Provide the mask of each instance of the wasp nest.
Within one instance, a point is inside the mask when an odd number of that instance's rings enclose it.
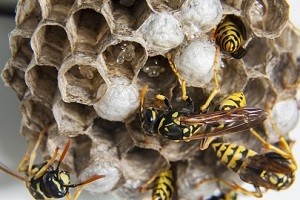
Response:
[[[223,15],[230,14],[235,15],[244,23],[247,36],[242,44],[248,53],[241,59],[235,59],[222,50],[221,66],[218,71],[220,90],[215,102],[234,91],[242,91],[246,94],[248,105],[265,109],[272,109],[271,113],[279,128],[286,137],[298,121],[298,112],[295,84],[298,80],[300,71],[299,58],[299,37],[288,19],[289,6],[286,1],[232,0],[171,0],[167,1],[147,0],[59,0],[35,0],[29,1],[19,0],[16,15],[16,27],[10,34],[10,46],[12,55],[2,72],[2,78],[16,93],[21,102],[21,109],[23,116],[21,131],[28,140],[34,140],[36,134],[46,125],[51,124],[45,144],[50,155],[56,146],[63,147],[69,137],[73,139],[72,151],[65,162],[77,175],[81,181],[94,174],[105,174],[106,177],[90,184],[86,189],[95,193],[109,192],[122,199],[140,199],[143,194],[137,189],[159,171],[169,167],[170,161],[177,162],[178,196],[185,199],[209,198],[219,186],[215,183],[208,183],[196,189],[192,186],[206,177],[223,177],[228,180],[229,174],[235,182],[242,183],[236,174],[231,173],[220,164],[210,149],[199,151],[199,141],[181,142],[174,142],[160,137],[146,136],[141,131],[141,124],[138,115],[140,90],[145,84],[149,85],[150,90],[146,97],[145,107],[152,104],[156,94],[161,93],[170,98],[174,107],[184,106],[181,100],[181,90],[176,77],[170,67],[165,56],[169,51],[178,69],[188,86],[187,94],[195,101],[195,110],[205,101],[214,86],[213,69],[216,47],[210,31],[220,23]],[[249,134],[235,134],[227,137],[227,141],[242,144],[257,151],[261,150],[261,144]],[[268,136],[270,141],[277,142],[273,132],[269,126]]]

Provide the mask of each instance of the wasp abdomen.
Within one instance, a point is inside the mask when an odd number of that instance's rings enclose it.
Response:
[[[227,22],[222,23],[217,27],[216,34],[216,40],[222,49],[230,53],[232,53],[236,51],[240,48],[241,44],[242,35],[239,29],[234,23],[230,21],[225,21]]]
[[[229,168],[236,172],[240,169],[243,164],[244,160],[249,157],[253,156],[257,154],[255,151],[245,148],[247,147],[236,145],[237,144],[225,143],[214,143],[211,145],[214,150],[215,151],[217,156],[224,165]]]
[[[162,172],[161,172],[158,177],[154,180],[154,185],[152,195],[152,200],[170,200],[172,195],[174,192],[174,178],[173,174],[171,170],[167,170]]]

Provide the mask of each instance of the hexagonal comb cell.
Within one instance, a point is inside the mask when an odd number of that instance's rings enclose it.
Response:
[[[104,7],[104,9],[103,13],[106,15],[107,21],[111,22],[110,24],[111,30],[114,34],[127,35],[131,33],[132,31],[137,30],[149,15],[150,15],[151,11],[147,5],[146,0],[133,1],[115,0],[111,0],[111,1],[107,3]],[[125,2],[130,2],[128,3]]]
[[[110,76],[117,76],[123,77],[123,76],[129,79],[130,81],[134,77],[141,66],[145,59],[146,51],[145,53],[145,48],[140,44],[136,42],[132,41],[122,41],[122,42],[112,45],[108,46],[102,55],[106,65],[108,72]]]
[[[15,67],[13,58],[12,60],[11,58],[7,63],[1,74],[2,79],[5,81],[6,85],[8,85],[15,91],[17,95],[20,100],[23,99],[26,92],[28,88],[25,82],[25,72],[21,71],[19,68]],[[24,67],[26,67],[25,65]]]
[[[79,51],[83,52],[85,51],[90,52],[94,52],[97,44],[104,36],[108,31],[109,33],[109,28],[107,23],[101,13],[96,12],[94,9],[90,9],[86,8],[88,9],[81,9],[77,11],[72,15],[71,19],[67,25],[72,35],[71,38],[72,43],[73,51]]]
[[[247,1],[243,1],[243,10],[245,14],[246,18],[249,22],[251,28],[256,35],[260,37],[268,37],[273,38],[279,36],[284,28],[288,20],[289,12],[289,4],[285,1],[279,1],[279,2],[272,0],[251,0]]]
[[[166,94],[173,88],[176,83],[177,79],[170,67],[168,61],[165,57],[158,55],[160,56],[148,57],[148,58],[147,62],[145,64],[141,69],[138,74],[137,78],[139,85],[143,86],[147,84],[151,90],[151,88],[155,88],[156,92]]]
[[[54,117],[57,123],[59,132],[65,134],[63,135],[74,136],[79,135],[84,133],[87,129],[92,124],[94,119],[97,117],[96,113],[92,107],[76,103],[66,103],[62,101],[59,95],[56,98],[52,108],[53,110]]]
[[[169,165],[168,164],[164,158],[160,155],[160,153],[154,150],[150,149],[145,149],[137,147],[135,147],[128,151],[126,156],[124,156],[121,160],[121,165],[124,173],[124,177],[127,179],[138,179],[146,181],[156,172],[161,170],[167,167]]]
[[[52,66],[48,65],[39,65],[32,62],[30,66],[28,68],[26,72],[26,82],[32,94],[47,105],[47,106],[51,107],[55,92],[56,92],[57,88],[57,78],[58,72],[56,68]]]
[[[12,57],[17,59],[18,60],[26,66],[30,63],[31,59],[32,59],[33,51],[31,48],[30,42],[30,38],[26,38],[22,36],[17,32],[19,31],[12,31],[10,34],[10,45],[11,49]],[[24,70],[25,72],[25,69],[21,69]]]
[[[242,91],[244,86],[245,86],[247,81],[247,77],[246,70],[245,70],[243,62],[241,60],[233,59],[227,59],[223,61],[225,66],[219,70],[219,83],[221,88],[219,94],[224,97],[231,93],[239,91]],[[214,86],[215,84],[212,79],[211,86],[215,87]],[[228,81],[230,79],[233,81]]]
[[[31,32],[35,30],[38,24],[42,18],[41,8],[39,3],[38,0],[34,0],[30,1],[22,0],[24,1],[19,1],[17,6],[16,23],[17,28],[28,30]]]
[[[54,119],[53,114],[51,109],[43,104],[37,101],[32,98],[27,99],[29,100],[23,101],[21,107],[23,118],[23,125],[30,127],[38,132],[47,125],[49,125],[54,122]]]
[[[40,64],[45,64],[49,65],[60,66],[61,63],[63,59],[66,55],[70,53],[70,42],[69,42],[67,34],[64,28],[59,25],[48,25],[44,24],[38,27],[38,29],[32,37],[32,48],[34,52],[36,61]]]
[[[75,102],[88,105],[91,105],[97,101],[98,101],[101,96],[105,92],[106,88],[106,84],[103,78],[100,74],[97,68],[99,64],[96,62],[95,58],[86,56],[78,55],[74,55],[67,58],[63,63],[59,72],[59,76],[58,78],[60,91],[63,99],[66,102]]]
[[[300,71],[299,66],[297,66],[296,60],[293,58],[291,53],[284,53],[280,55],[280,57],[275,61],[277,61],[275,65],[276,66],[272,65],[267,68],[267,74],[270,78],[273,83],[275,88],[279,91],[281,91],[287,88],[292,85],[296,84],[299,79]]]
[[[270,62],[270,60],[279,56],[279,54],[274,45],[272,40],[260,38],[258,37],[253,37],[251,41],[248,44],[246,49],[247,53],[243,59],[245,63],[245,66],[253,69],[253,68],[261,72],[261,73],[265,73],[266,68],[266,64]],[[261,52],[258,55],[257,52]],[[255,54],[255,59],[253,59],[253,58]]]
[[[180,8],[182,5],[186,0],[162,0],[164,1],[158,0],[147,0],[150,6],[150,8],[157,12],[160,12],[169,11],[169,12],[180,9]]]
[[[76,0],[41,0],[40,3],[43,15],[43,18],[47,18],[47,19],[55,21],[62,24],[65,24],[67,17],[68,14],[71,8],[75,1]]]
[[[261,108],[267,108],[274,103],[277,97],[277,94],[269,79],[268,79],[261,77],[258,77],[249,79],[244,89],[244,91],[247,101],[247,106],[253,106]]]

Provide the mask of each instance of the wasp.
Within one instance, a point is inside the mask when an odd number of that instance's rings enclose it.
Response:
[[[142,192],[149,188],[151,185],[152,191],[152,200],[165,200],[178,199],[175,197],[177,194],[175,190],[176,190],[175,177],[174,170],[176,169],[173,164],[170,169],[164,170],[159,173],[151,178],[144,184],[140,187],[140,192]]]
[[[194,108],[192,100],[188,97],[187,102],[187,108],[180,111],[173,109],[168,98],[160,94],[155,96],[159,100],[163,100],[167,108],[165,111],[163,111],[153,107],[148,107],[144,109],[143,105],[145,96],[148,89],[147,84],[141,91],[140,103],[141,101],[140,110],[141,126],[144,133],[152,135],[157,134],[161,135],[166,138],[172,140],[197,140],[206,138],[222,136],[226,134],[239,132],[246,130],[259,123],[260,123],[266,119],[267,113],[261,109],[255,108],[238,107],[233,109],[224,109],[230,107],[230,105],[226,106],[224,102],[219,105],[224,110],[218,110],[210,113],[200,114],[194,114]],[[237,100],[235,103],[239,103],[237,99],[227,97],[229,99],[225,101],[233,103]],[[209,131],[203,131],[202,127],[210,127]]]
[[[275,131],[279,137],[279,141],[278,143],[281,149],[274,145],[270,144],[264,139],[252,128],[248,131],[259,140],[268,151],[263,153],[259,153],[253,150],[246,148],[245,146],[228,143],[216,142],[211,144],[211,146],[215,152],[221,163],[239,175],[242,181],[253,185],[256,191],[250,191],[237,185],[234,183],[216,178],[212,178],[205,181],[217,181],[222,184],[232,188],[235,192],[239,192],[246,195],[251,195],[257,197],[261,197],[263,196],[261,188],[276,190],[283,190],[289,188],[293,183],[295,179],[295,172],[297,169],[297,165],[288,143],[284,138],[275,126]],[[200,182],[197,186],[201,184]]]
[[[214,36],[216,40],[216,49],[215,56],[213,64],[213,71],[214,87],[206,101],[200,108],[200,112],[205,112],[214,98],[220,91],[220,87],[218,77],[218,69],[220,58],[220,48],[230,53],[233,57],[238,58],[242,58],[246,54],[246,50],[241,46],[242,39],[246,40],[246,29],[242,21],[237,17],[233,15],[225,15],[222,20],[220,24],[219,24],[214,32]],[[186,91],[186,82],[184,78],[180,74],[176,67],[174,62],[173,62],[171,53],[167,53],[166,56],[168,60],[170,67],[174,73],[176,75],[182,90],[182,98],[185,102],[188,98]]]
[[[36,156],[36,152],[41,142],[44,135],[48,128],[44,128],[39,135],[38,139],[34,146],[30,145],[26,153],[19,166],[19,172],[24,172],[26,176],[21,176],[13,171],[1,162],[0,163],[0,169],[10,175],[24,182],[27,188],[33,197],[35,199],[39,200],[58,199],[66,196],[68,200],[69,199],[76,200],[79,196],[83,189],[83,187],[90,183],[99,179],[105,177],[105,175],[94,175],[88,179],[82,182],[75,184],[70,184],[70,176],[69,172],[60,170],[60,166],[68,151],[71,145],[71,140],[68,141],[63,150],[60,156],[59,161],[56,167],[53,165],[58,155],[59,148],[57,147],[54,152],[54,155],[46,162],[39,164],[33,164]],[[69,188],[77,188],[72,199],[69,192]],[[28,162],[28,166],[25,166],[27,162]]]
[[[225,15],[221,21],[218,25],[215,31],[215,35],[217,46],[218,44],[221,48],[221,49],[227,52],[233,57],[237,59],[240,59],[246,55],[246,51],[242,46],[242,42],[247,38],[245,25],[243,23],[237,16],[230,14],[232,15]]]
[[[228,192],[221,192],[220,194],[211,196],[209,199],[206,200],[236,200],[237,198],[237,193],[233,190],[232,190]]]

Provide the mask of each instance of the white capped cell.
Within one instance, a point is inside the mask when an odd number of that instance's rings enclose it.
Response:
[[[216,27],[221,20],[223,12],[221,4],[219,0],[190,0],[185,2],[185,3],[182,7],[180,13],[178,14],[178,18],[180,21],[182,28],[183,29],[185,34],[189,37],[200,34],[204,32],[207,32]]]
[[[145,22],[145,26],[141,28],[141,32],[149,47],[149,49],[159,52],[162,54],[167,52],[172,49],[178,46],[183,42],[184,36],[184,35],[180,27],[180,25],[177,19],[171,15],[166,13],[157,13],[148,18],[147,22]]]
[[[200,40],[196,41],[190,43],[186,46],[182,48],[180,56],[179,54],[175,59],[175,64],[178,70],[181,75],[186,81],[188,86],[199,87],[203,87],[209,83],[213,76],[213,68],[215,56],[216,48],[215,50],[215,45],[211,42],[207,40]]]
[[[299,119],[299,112],[297,102],[295,99],[286,99],[288,100],[283,100],[276,103],[273,108],[272,113],[272,117],[275,121],[275,123],[279,129],[281,133],[287,133],[291,131],[297,124]]]
[[[136,111],[139,106],[139,90],[137,86],[135,85],[120,83],[120,80],[119,83],[110,85],[110,86],[107,90],[103,96],[98,102],[93,105],[98,115],[104,119],[112,121],[123,121]]]

